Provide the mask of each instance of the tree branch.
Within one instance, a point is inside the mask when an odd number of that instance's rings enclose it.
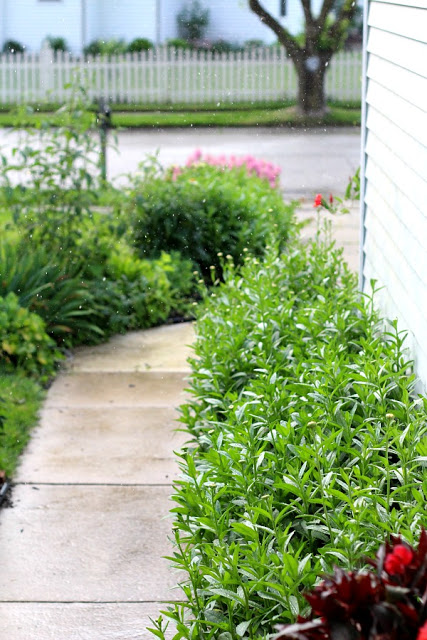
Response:
[[[346,0],[342,7],[338,16],[335,22],[331,26],[328,30],[327,35],[335,44],[335,48],[339,46],[341,28],[344,22],[348,20],[351,20],[357,9],[357,4],[356,0]]]
[[[301,50],[288,30],[284,27],[269,13],[263,8],[258,0],[249,0],[249,7],[260,19],[268,27],[276,34],[280,43],[285,47],[292,58],[300,58]]]
[[[321,11],[316,21],[319,29],[320,32],[323,28],[327,17],[333,8],[335,1],[336,0],[324,0],[321,10]]]
[[[305,19],[306,25],[309,27],[313,26],[315,22],[311,11],[311,0],[301,0],[301,3],[303,8]]]

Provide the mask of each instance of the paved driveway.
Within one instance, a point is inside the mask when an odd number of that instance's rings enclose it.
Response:
[[[282,170],[281,181],[285,191],[290,196],[305,196],[311,198],[316,192],[333,193],[343,193],[349,178],[360,164],[360,130],[356,128],[347,128],[298,130],[266,128],[193,128],[186,129],[144,130],[129,130],[118,133],[118,152],[110,150],[108,156],[108,169],[110,178],[134,171],[147,154],[152,154],[159,150],[159,159],[164,165],[184,163],[189,155],[197,148],[212,154],[239,155],[251,154],[279,165]],[[18,139],[17,135],[0,129],[0,146],[6,151],[16,144]]]
[[[356,128],[349,128],[297,130],[265,128],[226,128],[192,129],[123,131],[118,136],[118,146],[120,153],[109,152],[109,176],[116,176],[121,173],[133,171],[147,153],[152,154],[159,149],[159,158],[162,164],[182,164],[193,151],[197,148],[212,154],[239,155],[251,154],[279,165],[282,169],[281,181],[285,191],[293,196],[304,196],[311,197],[314,193],[321,192],[343,193],[350,176],[354,174],[360,163],[360,130]]]

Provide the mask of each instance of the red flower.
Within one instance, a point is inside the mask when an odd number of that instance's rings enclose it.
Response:
[[[330,204],[332,205],[333,203],[333,198],[332,194],[330,194],[329,199]]]
[[[416,640],[427,640],[427,623],[426,623],[419,629],[418,633],[417,638]]]
[[[394,548],[392,552],[387,556],[384,563],[384,567],[386,571],[389,575],[401,574],[405,574],[405,569],[411,562],[413,558],[414,554],[412,550],[408,547],[402,544],[397,544]]]
[[[321,194],[317,194],[314,201],[314,207],[322,206],[323,198]]]

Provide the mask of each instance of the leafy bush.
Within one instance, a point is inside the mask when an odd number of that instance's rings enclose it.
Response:
[[[136,258],[130,249],[123,245],[115,247],[105,266],[105,276],[92,282],[91,286],[99,314],[98,325],[106,334],[121,333],[134,329],[145,328],[164,322],[173,314],[181,316],[188,314],[190,302],[195,287],[191,263],[182,259],[178,254],[172,256],[164,253],[157,260],[144,260]]]
[[[17,41],[13,40],[8,40],[4,42],[2,51],[7,54],[11,54],[22,53],[25,51],[25,45],[24,45]]]
[[[373,638],[385,640],[424,640],[427,636],[427,612],[424,601],[427,588],[427,534],[423,528],[417,549],[412,548],[399,537],[392,537],[391,541],[381,546],[377,554],[377,561],[371,561],[372,565],[377,569],[376,573],[366,571],[346,572],[336,568],[333,576],[327,578],[310,593],[305,596],[312,608],[311,617],[301,618],[296,625],[286,625],[281,628],[275,640],[286,638],[297,640],[332,640],[337,637],[358,640]]]
[[[167,46],[172,48],[179,49],[191,49],[193,48],[191,44],[186,40],[182,38],[171,38],[166,41]]]
[[[60,354],[54,347],[54,341],[45,333],[45,324],[39,316],[20,306],[18,298],[14,293],[10,293],[4,298],[0,297],[0,362],[5,371],[12,371],[17,367],[30,374],[36,374],[44,378],[52,376],[55,369],[55,364],[60,358]]]
[[[114,39],[106,40],[98,39],[93,41],[85,47],[83,51],[85,56],[95,56],[102,55],[106,56],[111,55],[117,55],[121,54],[126,53],[127,48],[126,44],[123,40],[119,39]]]
[[[47,39],[49,46],[53,51],[58,52],[64,52],[68,51],[68,45],[66,39],[62,37],[57,37],[49,36]]]
[[[249,39],[244,42],[244,47],[245,49],[252,48],[262,48],[266,46],[263,40],[259,39]]]
[[[182,170],[155,176],[151,174],[134,184],[134,194],[130,216],[134,243],[141,257],[158,257],[162,251],[178,251],[197,265],[206,281],[210,282],[213,267],[221,274],[221,262],[217,253],[231,254],[236,263],[241,263],[246,250],[261,256],[270,234],[274,231],[283,243],[287,240],[293,207],[285,204],[280,193],[270,187],[266,181],[252,176],[248,176],[244,168],[225,168],[199,164]]]
[[[0,296],[6,296],[11,292],[18,296],[20,306],[27,308],[42,317],[45,323],[47,332],[58,342],[69,346],[80,343],[97,341],[103,332],[97,327],[98,317],[93,297],[88,288],[83,284],[80,274],[80,265],[72,266],[69,262],[66,266],[54,262],[43,249],[27,243],[14,244],[4,241],[0,243]]]
[[[201,40],[204,36],[207,27],[209,23],[209,10],[202,7],[201,3],[197,0],[192,0],[191,4],[186,6],[178,13],[177,18],[178,31],[181,38],[191,42],[194,41]]]
[[[97,201],[100,185],[99,166],[99,148],[90,131],[95,122],[96,115],[90,111],[87,97],[83,90],[75,91],[73,87],[69,87],[70,91],[66,104],[58,110],[53,119],[57,126],[53,127],[51,122],[45,121],[39,129],[26,131],[25,137],[13,151],[13,159],[9,162],[2,158],[0,179],[5,192],[11,195],[7,204],[21,233],[34,242],[38,243],[54,254],[70,254],[75,248],[77,240],[81,237],[85,220],[91,217],[91,206]],[[10,188],[12,181],[21,179],[25,172],[25,188],[18,191]]]
[[[427,452],[426,400],[413,399],[414,376],[409,373],[403,338],[393,323],[386,333],[370,301],[359,296],[354,278],[343,262],[341,253],[321,241],[306,245],[293,240],[284,256],[270,250],[263,265],[249,258],[241,273],[226,269],[226,283],[215,291],[200,313],[190,389],[195,399],[182,408],[182,418],[193,440],[181,455],[182,479],[175,484],[175,547],[172,563],[186,572],[181,603],[171,606],[166,615],[175,621],[181,638],[265,638],[278,622],[291,621],[306,607],[300,591],[313,587],[319,573],[330,572],[338,560],[344,568],[363,564],[363,555],[373,552],[386,534],[400,532],[410,543],[427,519],[425,511],[427,484],[423,463]],[[155,632],[163,638],[160,622]]]
[[[151,50],[154,46],[152,42],[146,38],[137,38],[132,40],[127,47],[127,51],[131,53],[136,53]]]
[[[85,56],[94,56],[101,55],[103,41],[99,40],[94,40],[85,47],[84,46],[83,52]]]
[[[210,49],[213,53],[228,53],[241,51],[242,47],[238,44],[229,42],[225,40],[220,39],[220,40],[215,41],[211,44]]]

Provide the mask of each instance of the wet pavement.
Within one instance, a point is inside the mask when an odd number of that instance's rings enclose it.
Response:
[[[152,131],[123,131],[118,134],[118,154],[111,150],[109,154],[109,174],[113,177],[123,173],[134,171],[145,155],[159,151],[158,158],[163,165],[183,164],[196,148],[213,155],[252,155],[277,164],[281,169],[281,185],[286,195],[310,197],[319,192],[342,194],[345,190],[349,177],[353,175],[360,164],[360,128],[324,128],[306,130],[298,129],[275,128],[191,129],[183,129]]]
[[[63,638],[67,640],[133,639],[146,640],[152,637],[146,630],[150,617],[157,617],[164,601],[178,599],[181,592],[173,589],[179,578],[162,557],[171,554],[171,520],[167,517],[171,504],[172,482],[179,473],[174,451],[179,450],[186,438],[178,429],[176,407],[184,401],[185,376],[190,372],[187,360],[194,334],[192,325],[187,323],[117,336],[105,344],[76,351],[66,370],[57,377],[49,391],[38,426],[22,459],[13,493],[13,507],[0,512],[0,547],[2,574],[0,585],[0,637],[9,640],[45,640]]]
[[[110,149],[108,153],[108,178],[123,182],[121,175],[136,171],[140,162],[159,151],[159,160],[164,165],[183,164],[196,148],[214,155],[252,155],[277,164],[281,169],[281,184],[287,197],[302,196],[310,198],[318,192],[340,194],[344,192],[350,176],[354,174],[360,163],[360,129],[356,127],[300,129],[256,128],[197,128],[150,130],[127,130],[117,132],[117,151]],[[17,143],[18,135],[0,128],[0,149],[7,153]]]

